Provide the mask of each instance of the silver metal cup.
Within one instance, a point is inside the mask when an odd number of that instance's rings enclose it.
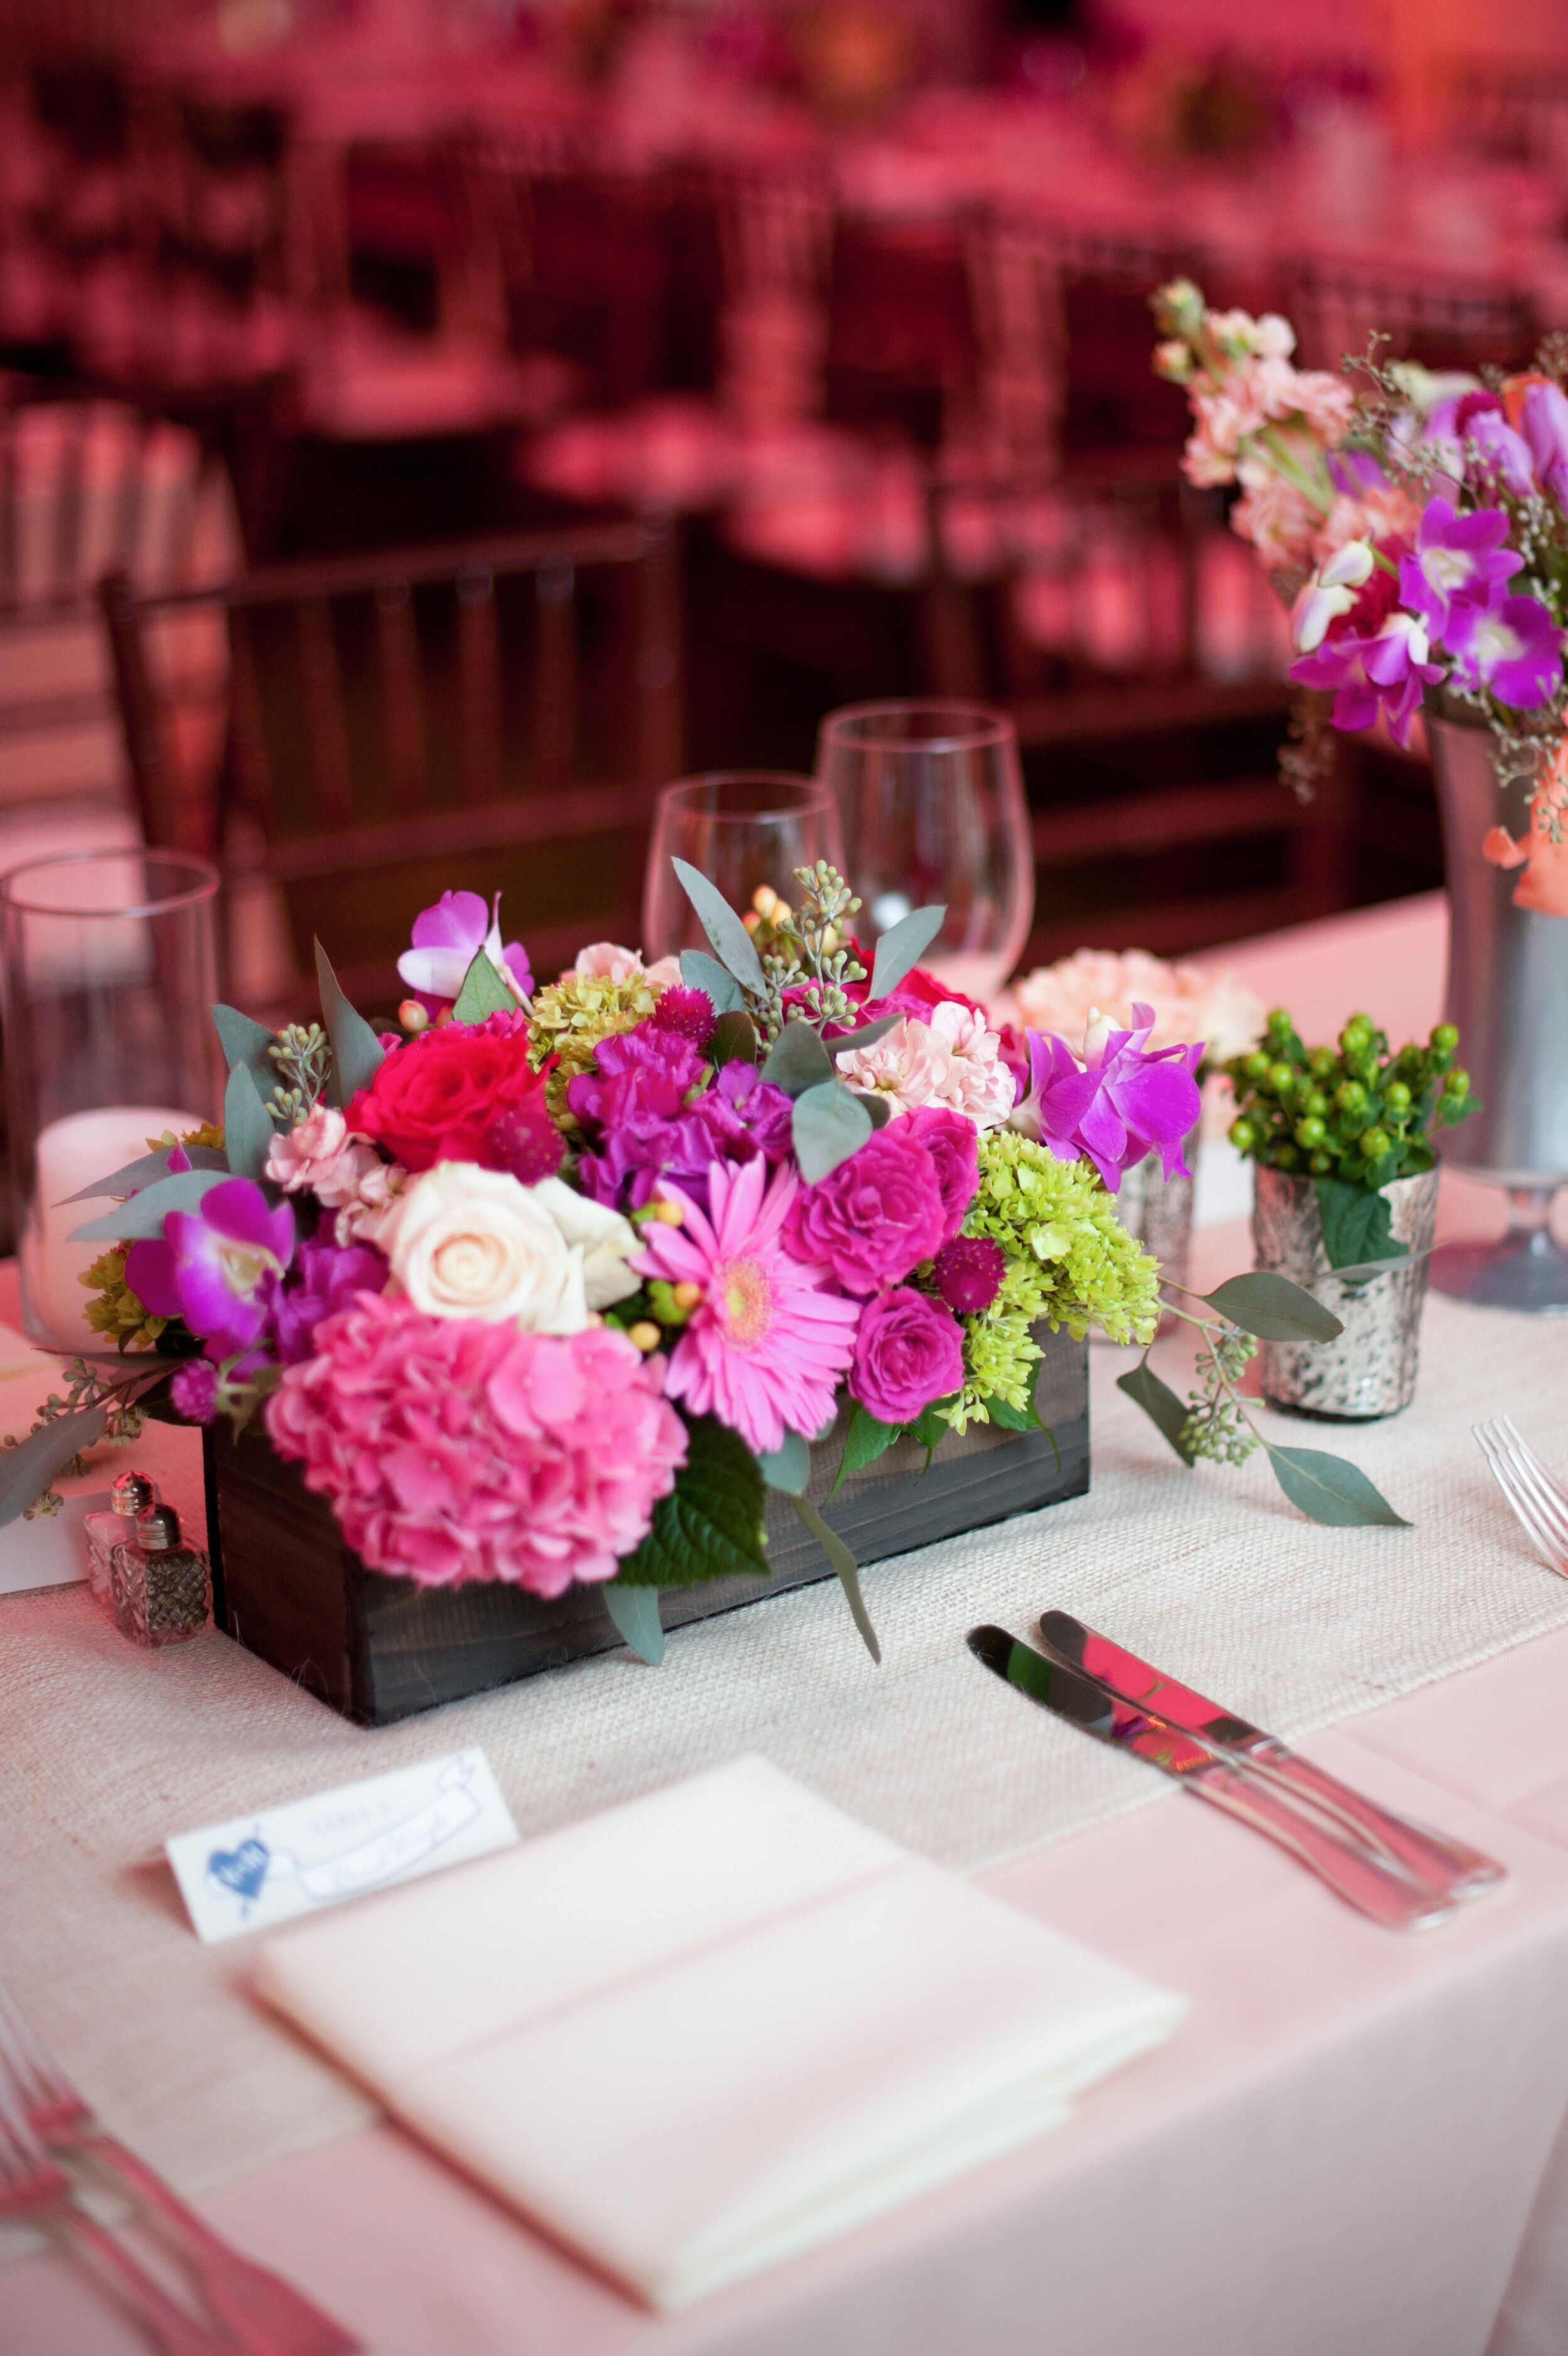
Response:
[[[1339,1320],[1344,1330],[1337,1340],[1321,1344],[1261,1343],[1262,1393],[1272,1406],[1326,1419],[1369,1420],[1397,1412],[1411,1403],[1416,1383],[1421,1321],[1435,1221],[1439,1173],[1434,1171],[1393,1182],[1381,1190],[1390,1205],[1394,1239],[1409,1247],[1409,1261],[1372,1277],[1353,1280],[1334,1272],[1327,1259],[1313,1181],[1259,1165],[1255,1172],[1253,1233],[1256,1267],[1282,1274],[1306,1290]]]

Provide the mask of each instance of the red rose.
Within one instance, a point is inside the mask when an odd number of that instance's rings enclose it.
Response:
[[[461,1161],[498,1169],[512,1169],[520,1130],[538,1128],[542,1140],[555,1135],[544,1102],[545,1076],[529,1069],[527,1034],[520,1028],[510,1036],[500,1028],[439,1026],[388,1054],[369,1087],[360,1091],[346,1110],[349,1130],[377,1142],[412,1172],[424,1172],[442,1161]]]

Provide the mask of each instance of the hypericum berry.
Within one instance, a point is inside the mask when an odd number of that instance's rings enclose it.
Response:
[[[1365,1107],[1367,1099],[1365,1087],[1356,1079],[1348,1079],[1340,1084],[1335,1094],[1335,1102],[1341,1111],[1357,1112]]]
[[[1407,1112],[1412,1101],[1412,1091],[1402,1081],[1393,1081],[1385,1088],[1384,1098],[1385,1110],[1396,1119]]]
[[[1283,1098],[1292,1093],[1296,1084],[1296,1074],[1293,1066],[1282,1060],[1273,1065],[1268,1075],[1270,1087],[1274,1094]]]
[[[1287,1141],[1280,1144],[1273,1151],[1273,1160],[1276,1167],[1288,1171],[1294,1168],[1300,1157],[1294,1145]]]
[[[1326,1175],[1336,1167],[1333,1154],[1324,1151],[1317,1151],[1311,1155],[1309,1168],[1314,1175]]]
[[[1386,1132],[1377,1127],[1366,1130],[1359,1141],[1361,1151],[1369,1164],[1374,1164],[1383,1160],[1391,1150],[1391,1141]]]
[[[1322,1145],[1326,1136],[1326,1123],[1319,1118],[1309,1115],[1297,1124],[1294,1132],[1295,1142],[1305,1149],[1315,1149]]]
[[[1243,1069],[1246,1076],[1255,1083],[1264,1081],[1269,1075],[1272,1058],[1264,1049],[1254,1049],[1244,1057]]]
[[[1444,1023],[1434,1027],[1430,1035],[1431,1045],[1442,1054],[1450,1055],[1456,1049],[1459,1043],[1459,1035],[1456,1026]]]
[[[1457,1098],[1467,1094],[1470,1084],[1469,1073],[1462,1067],[1456,1067],[1448,1073],[1444,1079],[1444,1095]]]
[[[1230,1141],[1240,1152],[1246,1154],[1257,1144],[1259,1133],[1254,1124],[1245,1118],[1240,1118],[1231,1124],[1228,1132]]]

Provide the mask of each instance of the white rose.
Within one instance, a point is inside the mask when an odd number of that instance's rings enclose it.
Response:
[[[515,1323],[523,1331],[563,1335],[581,1331],[589,1322],[582,1248],[570,1246],[551,1211],[512,1176],[465,1163],[443,1162],[411,1183],[376,1240],[388,1254],[394,1280],[416,1307],[429,1315]]]
[[[589,1311],[600,1311],[637,1291],[641,1280],[626,1266],[628,1257],[639,1248],[639,1239],[630,1223],[618,1213],[573,1190],[556,1176],[537,1183],[531,1192],[553,1217],[568,1246],[581,1249],[586,1303]]]

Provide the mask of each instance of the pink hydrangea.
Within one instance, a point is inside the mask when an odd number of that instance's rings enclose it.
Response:
[[[329,1498],[348,1541],[370,1567],[432,1586],[478,1580],[509,1581],[549,1599],[576,1581],[607,1581],[650,1529],[655,1502],[671,1491],[687,1450],[684,1426],[660,1394],[661,1369],[612,1327],[589,1328],[566,1338],[521,1333],[509,1325],[427,1317],[404,1299],[368,1296],[318,1327],[312,1358],[288,1368],[267,1407],[268,1431],[280,1455],[303,1462],[306,1487]]]

